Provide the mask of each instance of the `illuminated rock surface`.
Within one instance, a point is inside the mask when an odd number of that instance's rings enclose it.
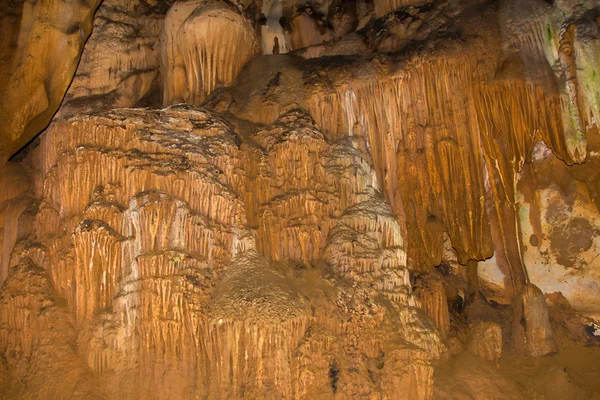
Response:
[[[9,39],[0,45],[2,86],[0,154],[0,398],[217,399],[600,399],[600,131],[600,3],[593,1],[317,1],[307,3],[277,0],[263,2],[104,0],[94,15],[92,35],[82,49],[96,4],[14,1],[0,7],[0,30]],[[47,17],[54,7],[64,8],[65,20]],[[83,35],[61,28],[75,18]],[[62,100],[62,105],[50,125],[43,129]]]
[[[5,164],[9,157],[22,147],[47,125],[58,108],[75,72],[84,44],[91,30],[94,13],[101,0],[49,1],[17,1],[3,1],[0,7],[2,43],[0,50],[0,96],[3,100],[0,104],[0,166]]]

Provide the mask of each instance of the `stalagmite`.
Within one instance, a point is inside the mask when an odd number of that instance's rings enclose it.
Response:
[[[263,2],[262,12],[266,16],[266,20],[265,24],[261,26],[261,46],[263,54],[283,54],[289,52],[291,48],[289,36],[284,30],[280,22],[283,17],[283,0],[275,0],[273,1],[267,1]]]
[[[554,337],[553,332],[548,319],[548,312],[546,303],[542,293],[538,288],[530,283],[519,296],[516,300],[514,305],[515,309],[513,327],[513,339],[520,350],[531,356],[538,356],[550,354],[556,352],[557,348]]]
[[[217,363],[217,368],[208,375],[208,394],[213,398],[259,397],[268,388],[281,396],[292,398],[299,397],[296,359],[294,354],[312,321],[309,305],[286,279],[270,268],[267,263],[256,251],[251,243],[238,253],[230,265],[225,269],[223,281],[215,288],[215,295],[203,333],[209,340],[206,346],[206,364]]]

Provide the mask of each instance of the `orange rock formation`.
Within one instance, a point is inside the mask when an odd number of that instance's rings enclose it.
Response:
[[[600,3],[593,1],[426,1],[333,1],[104,0],[93,17],[93,32],[84,47],[97,2],[16,1],[0,7],[0,30],[9,40],[0,45],[1,72],[0,193],[0,398],[217,399],[460,399],[597,398],[600,394],[597,360],[600,355],[600,146],[598,123],[600,116]]]

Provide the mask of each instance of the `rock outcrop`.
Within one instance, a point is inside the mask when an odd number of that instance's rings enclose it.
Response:
[[[489,361],[498,362],[502,355],[502,350],[503,342],[501,326],[498,323],[479,321],[471,327],[471,337],[469,341],[469,351]]]

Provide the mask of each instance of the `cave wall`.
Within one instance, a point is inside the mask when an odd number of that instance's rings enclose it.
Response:
[[[480,398],[506,390],[505,398],[530,398],[546,389],[540,381],[525,390],[503,365],[505,353],[537,358],[563,352],[575,344],[595,348],[600,334],[599,144],[600,84],[598,80],[600,4],[593,1],[374,1],[256,2],[104,0],[94,15],[92,34],[83,48],[97,4],[9,3],[0,10],[0,30],[11,39],[1,45],[2,74],[10,78],[2,100],[0,226],[0,390],[8,398],[352,398],[405,399]],[[572,370],[563,374],[537,370],[539,375],[561,383],[565,398],[591,398],[600,391],[585,373],[578,390]],[[67,7],[65,22],[43,19],[54,7]],[[81,31],[60,28],[77,18]],[[452,392],[448,377],[465,386]],[[43,132],[28,147],[20,148],[43,128]],[[481,382],[480,394],[469,382]]]

